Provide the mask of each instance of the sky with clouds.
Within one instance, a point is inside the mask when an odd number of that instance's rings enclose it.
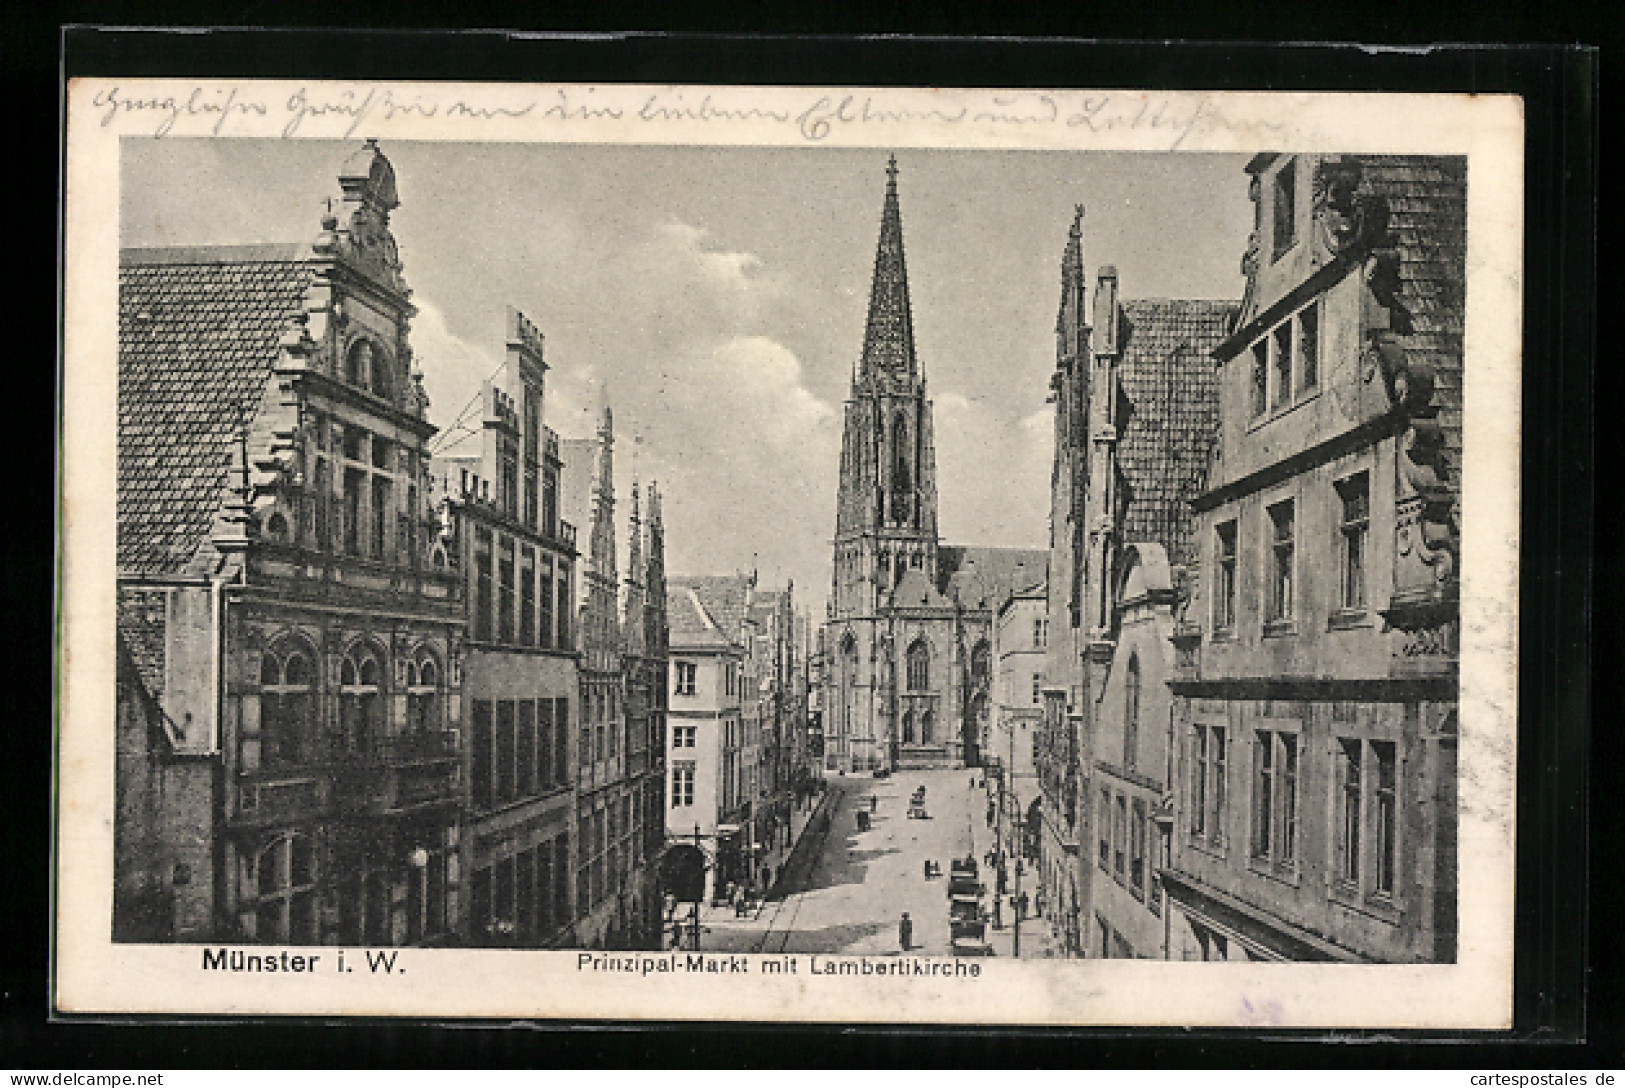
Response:
[[[714,574],[756,566],[771,584],[794,578],[798,601],[821,611],[828,586],[843,399],[860,349],[885,182],[886,152],[824,148],[740,149],[385,143],[396,170],[401,204],[390,221],[417,307],[411,335],[436,424],[447,428],[502,360],[505,306],[521,308],[547,337],[547,422],[567,438],[589,434],[602,395],[616,411],[618,484],[657,479],[664,494],[670,571]],[[1086,204],[1084,256],[1091,283],[1098,264],[1116,265],[1125,297],[1239,298],[1239,262],[1252,221],[1242,155],[947,151],[899,149],[899,188],[917,345],[935,407],[940,525],[944,542],[1042,547],[1046,542],[1051,429],[1047,400],[1062,254],[1076,203]],[[352,141],[125,139],[121,172],[121,244],[130,246],[309,241]]]

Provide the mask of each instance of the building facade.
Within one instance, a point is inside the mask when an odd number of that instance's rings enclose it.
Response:
[[[651,831],[663,821],[664,767],[651,747],[664,723],[662,708],[649,695],[649,685],[661,672],[663,601],[651,604],[646,587],[663,582],[664,542],[658,495],[651,493],[651,518],[644,524],[635,485],[629,542],[630,559],[624,611],[617,551],[613,413],[605,404],[595,438],[564,442],[566,509],[590,527],[585,563],[578,580],[576,600],[580,695],[577,737],[575,870],[576,914],[572,942],[580,947],[659,948],[661,915],[658,887],[661,837]]]
[[[385,945],[438,943],[458,939],[466,885],[461,863],[469,787],[459,737],[464,618],[461,580],[448,566],[429,502],[427,401],[412,364],[408,327],[414,311],[388,220],[399,203],[393,167],[372,140],[345,162],[313,243],[295,245],[128,251],[120,256],[118,636],[127,652],[120,736],[146,742],[120,751],[119,812],[142,817],[124,827],[114,906],[122,933],[146,938]],[[151,818],[184,822],[154,835]]]
[[[558,436],[544,424],[546,366],[542,336],[522,313],[508,309],[505,366],[482,390],[476,453],[440,456],[441,542],[452,569],[462,575],[468,612],[462,675],[471,802],[467,864],[469,872],[469,939],[478,944],[541,948],[561,942],[573,917],[571,839],[575,829],[573,740],[578,681],[571,611],[574,600],[575,528],[559,516],[560,452]]]
[[[992,612],[1006,593],[1043,575],[1044,553],[1004,548],[969,548],[939,544],[932,405],[915,347],[894,157],[889,166],[864,342],[845,406],[830,600],[826,634],[825,757],[828,767],[843,773],[913,765],[975,764],[990,705]]]
[[[1229,330],[1238,306],[1221,300],[1123,300],[1114,266],[1099,268],[1091,315],[1087,301],[1082,239],[1083,211],[1079,207],[1063,258],[1055,392],[1056,430],[1044,723],[1039,748],[1040,803],[1034,811],[1040,857],[1041,905],[1068,954],[1111,958],[1160,957],[1164,942],[1158,866],[1167,855],[1171,774],[1167,741],[1173,592],[1192,551],[1191,499],[1203,489],[1217,432],[1217,396],[1210,355]]]
[[[1171,898],[1170,956],[1187,959],[1300,959],[1361,962],[1451,962],[1456,956],[1456,771],[1461,387],[1465,250],[1465,162],[1390,156],[1263,154],[1247,165],[1257,225],[1243,261],[1248,287],[1239,321],[1217,351],[1221,435],[1208,486],[1194,501],[1200,574],[1174,635],[1178,813],[1165,880]]]
[[[1024,836],[1021,830],[1038,795],[1037,754],[1043,718],[1043,691],[1049,627],[1046,584],[1040,581],[1011,594],[998,609],[993,628],[994,707],[983,747],[983,764],[988,770],[989,803],[1002,855],[1036,859],[1034,827]]]

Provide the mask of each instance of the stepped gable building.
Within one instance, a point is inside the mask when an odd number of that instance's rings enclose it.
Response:
[[[543,336],[521,312],[508,308],[505,366],[483,386],[472,452],[439,456],[442,542],[451,568],[463,577],[468,624],[462,676],[471,790],[470,836],[466,856],[469,885],[469,936],[477,944],[540,948],[561,942],[573,917],[571,839],[574,832],[574,775],[571,751],[578,683],[573,628],[575,527],[559,518],[560,448],[558,436],[543,423],[546,367]]]
[[[1195,548],[1190,500],[1204,489],[1218,426],[1218,394],[1211,353],[1224,340],[1239,307],[1233,300],[1124,300],[1114,266],[1098,268],[1091,323],[1083,256],[1083,209],[1079,206],[1062,261],[1062,290],[1057,322],[1057,364],[1051,382],[1056,409],[1044,719],[1038,751],[1039,798],[1028,817],[1039,847],[1043,910],[1061,932],[1068,954],[1118,958],[1161,956],[1163,900],[1157,873],[1167,858],[1172,765],[1167,736],[1174,601]]]
[[[120,683],[114,928],[117,939],[399,945],[452,940],[462,916],[461,852],[468,787],[456,739],[464,617],[462,585],[439,542],[428,496],[426,398],[414,369],[408,329],[414,311],[389,223],[399,201],[393,166],[371,140],[346,160],[311,244],[123,251],[120,263],[117,602]]]
[[[990,694],[992,613],[1009,592],[1042,576],[1047,557],[1042,551],[951,546],[939,544],[932,406],[915,346],[897,186],[896,158],[891,159],[888,174],[864,342],[845,407],[830,603],[826,631],[825,757],[829,768],[848,771],[977,761],[977,741],[985,727]]]
[[[1219,443],[1205,490],[1195,496],[1194,552],[1200,574],[1174,633],[1177,814],[1164,881],[1171,897],[1170,956],[1191,959],[1296,959],[1365,962],[1450,962],[1456,958],[1456,773],[1466,168],[1461,159],[1363,155],[1261,154],[1246,166],[1257,216],[1242,266],[1248,285],[1240,318],[1218,349]]]

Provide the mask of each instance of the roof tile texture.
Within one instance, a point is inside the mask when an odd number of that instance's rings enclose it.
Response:
[[[293,260],[208,260],[201,250],[190,263],[125,260],[120,267],[117,540],[118,568],[126,574],[172,574],[187,566],[207,538],[225,486],[232,445],[257,407],[278,352],[278,340],[301,305],[312,275],[310,266]]]

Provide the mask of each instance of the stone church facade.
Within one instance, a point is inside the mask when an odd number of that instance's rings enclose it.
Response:
[[[870,771],[895,767],[979,762],[978,741],[986,722],[991,692],[991,619],[1009,591],[1044,577],[1046,553],[1036,550],[953,546],[939,543],[932,405],[915,345],[894,159],[890,162],[863,349],[845,406],[830,605],[825,635],[826,766],[837,771]]]

